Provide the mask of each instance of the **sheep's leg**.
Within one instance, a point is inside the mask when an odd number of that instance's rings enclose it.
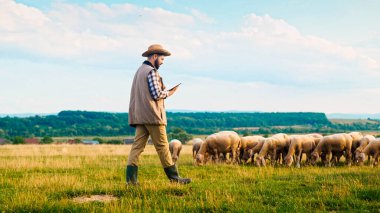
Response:
[[[325,166],[327,167],[331,167],[332,152],[330,151],[326,153],[326,159]]]
[[[276,163],[276,159],[277,155],[276,157],[277,152],[275,149],[272,153],[271,158],[271,163],[273,167]]]
[[[266,167],[264,166],[266,166],[266,162],[265,158],[261,158],[260,160],[262,161],[260,162],[262,166]]]
[[[371,157],[369,154],[367,160],[367,165],[369,166],[370,165]]]
[[[311,161],[311,152],[307,152],[309,153],[306,153],[306,160],[305,164],[308,165],[310,165]]]
[[[346,157],[345,155],[347,166],[351,166],[352,155],[351,148],[352,147],[350,147],[346,149]]]
[[[251,151],[250,149],[250,154],[251,162],[252,166],[254,163],[254,158],[255,154],[252,149]]]
[[[285,165],[286,163],[285,162],[285,158],[287,154],[287,152],[288,151],[284,150],[282,152],[282,164]]]
[[[302,156],[302,151],[297,151],[300,153],[297,154],[296,163],[296,167],[299,168],[300,168],[300,164]]]
[[[234,160],[235,158],[234,163],[241,163],[240,159],[239,158],[239,154],[238,156],[239,152],[239,149],[236,149],[234,156]]]
[[[377,166],[378,165],[378,161],[379,153],[377,152],[375,153],[373,158],[374,158],[373,166]]]

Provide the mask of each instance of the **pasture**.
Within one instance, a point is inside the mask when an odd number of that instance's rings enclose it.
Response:
[[[140,185],[136,187],[125,187],[125,166],[130,145],[63,145],[6,145],[0,146],[0,212],[85,212],[94,211],[117,212],[161,212],[165,211],[174,212],[265,212],[288,211],[306,212],[313,211],[380,211],[380,169],[367,166],[360,167],[356,166],[348,167],[342,165],[329,168],[319,166],[313,167],[289,168],[280,166],[261,168],[249,165],[209,164],[202,166],[194,166],[191,151],[191,146],[185,145],[178,162],[180,175],[192,178],[193,182],[188,185],[181,185],[170,183],[167,179],[152,145],[147,145],[146,149],[140,159],[139,176]],[[109,201],[76,202],[77,197],[89,197],[93,195],[105,195],[117,198]]]

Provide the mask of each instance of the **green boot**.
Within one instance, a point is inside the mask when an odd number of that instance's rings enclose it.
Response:
[[[167,176],[171,182],[176,182],[182,184],[187,184],[191,182],[191,179],[189,178],[183,178],[179,177],[178,171],[175,165],[173,165],[166,168],[164,168],[164,170]]]
[[[128,185],[133,184],[131,185],[136,185],[138,184],[137,180],[138,168],[137,166],[128,165],[126,169],[126,180]]]

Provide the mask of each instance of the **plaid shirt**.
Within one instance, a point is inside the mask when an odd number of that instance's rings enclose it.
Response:
[[[159,86],[159,80],[161,80],[156,69],[154,69],[150,71],[147,78],[149,89],[151,96],[154,100],[164,99],[168,97],[169,95],[169,91],[164,91],[162,87],[161,89]],[[153,67],[148,61],[143,62]],[[149,63],[146,63],[147,62]]]

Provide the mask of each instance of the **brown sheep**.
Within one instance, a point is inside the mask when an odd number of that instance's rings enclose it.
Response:
[[[306,153],[308,161],[310,160],[312,151],[313,151],[316,146],[316,140],[319,141],[319,138],[311,136],[312,135],[301,135],[299,136],[295,136],[291,137],[291,140],[288,153],[285,157],[285,162],[287,166],[291,166],[293,162],[293,156],[295,153],[296,157],[296,167],[300,169],[300,163],[302,159],[302,153]]]
[[[259,167],[260,165],[265,166],[265,161],[264,157],[268,154],[270,154],[271,158],[271,162],[272,166],[274,166],[276,162],[280,157],[282,155],[283,160],[285,156],[288,151],[288,150],[290,143],[290,138],[288,135],[281,133],[278,134],[274,135],[269,138],[266,138],[262,147],[257,157],[256,158],[256,163]]]
[[[358,163],[358,159],[359,155],[364,149],[371,141],[375,140],[375,137],[371,135],[366,135],[360,140],[359,145],[356,149],[355,152],[355,157],[354,161]],[[370,156],[368,156],[368,163],[370,159]]]
[[[203,143],[203,140],[199,138],[196,138],[192,140],[193,147],[192,151],[193,153],[193,157],[195,160],[197,153],[198,153],[202,143]]]
[[[253,159],[254,153],[258,153],[259,152],[261,148],[265,138],[261,136],[246,136],[241,138],[240,154],[239,158],[241,162],[246,163],[251,157],[251,161],[253,164]],[[256,152],[251,151],[255,148]],[[260,147],[260,148],[258,147],[259,145]]]
[[[198,153],[196,157],[196,161],[199,166],[205,163],[205,155],[209,155],[214,161],[219,160],[221,153],[224,157],[229,152],[232,163],[236,163],[238,157],[240,145],[240,137],[236,132],[232,131],[222,131],[208,136],[202,144]]]
[[[378,138],[369,143],[359,155],[358,158],[359,165],[361,165],[362,166],[364,161],[366,157],[366,155],[368,156],[372,156],[374,160],[372,165],[375,166],[379,165],[378,164],[378,159],[380,151],[380,139]]]
[[[331,166],[331,160],[333,157],[333,153],[337,156],[344,152],[345,152],[345,156],[347,165],[350,166],[351,164],[351,155],[352,137],[348,134],[342,133],[340,134],[336,134],[323,137],[312,153],[312,164],[314,165],[318,159],[320,155],[324,153],[326,155],[325,166]],[[338,159],[339,160],[340,156]]]
[[[177,164],[176,163],[179,157],[180,153],[182,149],[182,145],[181,141],[177,140],[178,139],[174,139],[170,141],[169,146],[170,152],[172,157],[173,163]]]

